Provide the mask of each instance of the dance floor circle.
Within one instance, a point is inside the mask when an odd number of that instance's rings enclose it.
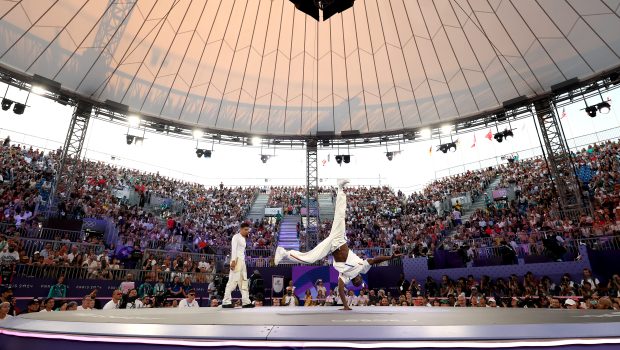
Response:
[[[334,307],[267,307],[251,309],[192,308],[176,309],[103,310],[27,314],[0,324],[0,344],[4,344],[6,349],[48,349],[52,346],[78,350],[86,341],[92,349],[118,348],[119,343],[130,345],[132,349],[157,344],[167,349],[191,346],[218,348],[271,348],[275,347],[334,348],[461,348],[484,347],[517,348],[526,347],[530,349],[553,346],[570,349],[591,346],[620,347],[620,312],[609,310],[580,310],[469,308],[385,307],[359,307],[347,312]]]

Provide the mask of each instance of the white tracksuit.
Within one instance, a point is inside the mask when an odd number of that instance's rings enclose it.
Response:
[[[246,240],[239,232],[233,236],[231,246],[231,255],[230,257],[231,263],[236,260],[236,265],[234,270],[231,268],[229,275],[229,279],[225,289],[222,305],[227,305],[231,304],[231,294],[238,286],[242,295],[242,305],[246,305],[251,304],[249,297],[248,281],[246,265],[245,264],[245,256]]]
[[[326,239],[321,242],[312,250],[304,253],[292,250],[286,251],[286,256],[291,260],[309,264],[313,263],[327,256],[341,246],[347,243],[345,231],[346,227],[345,223],[346,205],[346,195],[342,189],[338,189],[333,223],[330,234]],[[333,262],[333,266],[339,273],[339,277],[344,283],[348,283],[352,279],[361,273],[367,273],[370,268],[369,262],[358,257],[350,248],[346,262]]]

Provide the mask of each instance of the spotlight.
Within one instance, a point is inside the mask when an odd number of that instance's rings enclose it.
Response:
[[[196,149],[196,153],[195,151],[197,157],[200,158],[203,156],[203,152],[205,152],[201,149]]]
[[[335,159],[338,165],[341,165],[343,160],[343,156],[341,155],[337,155],[336,154]]]
[[[13,101],[9,99],[5,98],[2,99],[1,107],[3,111],[8,111],[13,103]]]
[[[450,151],[455,152],[457,149],[457,147],[455,142],[451,142],[447,144],[448,150],[452,150]]]
[[[329,147],[330,143],[330,140],[326,139],[322,140],[322,146],[325,147]]]
[[[254,137],[250,139],[251,141],[250,145],[259,145],[262,141],[263,140],[259,137],[255,137],[257,136]]]
[[[392,152],[386,152],[386,156],[388,160],[388,161],[392,161],[393,159],[394,153]]]
[[[43,86],[36,85],[33,85],[31,89],[31,92],[39,95],[42,95],[48,92],[47,91]]]
[[[203,150],[203,154],[205,158],[211,158],[212,154],[212,151],[210,150]]]
[[[196,129],[192,131],[192,133],[193,137],[197,139],[201,138],[204,134],[204,132],[203,131],[199,129]]]
[[[141,120],[139,116],[135,115],[131,115],[127,117],[127,120],[130,126],[133,127],[139,127],[140,123]]]
[[[442,134],[450,134],[451,130],[452,130],[452,126],[450,125],[445,125],[441,127],[441,130]]]
[[[438,150],[439,150],[444,153],[447,153],[448,152],[448,148],[446,144],[441,144],[440,146],[439,144]]]
[[[130,145],[134,142],[135,138],[133,135],[126,135],[126,141],[128,145]]]
[[[501,133],[497,133],[494,135],[494,139],[499,143],[502,143],[503,141],[504,136],[503,132],[499,132]]]
[[[610,111],[610,105],[608,102],[604,101],[605,102],[602,102],[597,105],[598,111],[602,114],[608,114]]]
[[[589,106],[585,108],[586,113],[592,118],[596,117],[597,113],[597,107],[595,106]]]
[[[343,155],[343,160],[345,164],[351,163],[350,162],[350,155]]]
[[[15,103],[13,107],[13,112],[18,115],[22,115],[24,113],[25,109],[25,104],[19,103]]]
[[[262,163],[266,163],[268,161],[269,157],[269,155],[261,155],[261,159]]]
[[[514,135],[512,129],[508,130],[510,129],[505,129],[503,133],[505,140],[508,137],[514,137]]]
[[[423,129],[420,132],[422,138],[430,138],[431,136],[431,129],[427,128]]]

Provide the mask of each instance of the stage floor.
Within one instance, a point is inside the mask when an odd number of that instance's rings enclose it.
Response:
[[[152,309],[37,313],[15,318],[0,324],[3,337],[39,338],[102,342],[207,346],[222,344],[251,347],[261,344],[270,347],[281,345],[300,347],[354,347],[368,347],[372,344],[382,347],[413,347],[417,345],[445,347],[450,344],[454,347],[483,342],[496,344],[492,347],[507,347],[511,344],[542,343],[552,346],[576,344],[620,344],[620,312],[599,310],[510,309],[494,308],[361,307],[348,312],[341,311],[336,307],[289,308],[285,307],[266,307],[251,309],[192,308],[184,309]]]

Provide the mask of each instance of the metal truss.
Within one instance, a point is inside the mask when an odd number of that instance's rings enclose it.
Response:
[[[558,117],[555,113],[553,102],[548,99],[535,101],[534,104],[537,119],[540,127],[540,136],[544,145],[544,154],[548,165],[551,177],[560,207],[560,211],[573,210],[583,210],[585,213],[585,206],[588,204],[582,195],[576,171],[572,157]]]
[[[49,201],[50,209],[56,198],[61,197],[67,198],[75,189],[81,185],[84,178],[82,169],[78,169],[79,162],[93,107],[91,104],[79,100],[73,114],[67,133],[53,187]]]
[[[319,184],[318,173],[318,157],[317,140],[312,139],[307,141],[306,150],[306,206],[307,210],[306,215],[306,249],[313,247],[318,243],[319,214],[317,197],[318,195]]]

